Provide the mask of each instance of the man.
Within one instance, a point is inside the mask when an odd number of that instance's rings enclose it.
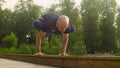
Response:
[[[54,13],[51,13],[44,15],[41,19],[37,20],[34,22],[34,26],[37,30],[38,32],[36,38],[36,51],[37,51],[36,55],[40,55],[40,56],[44,55],[41,51],[41,44],[42,38],[45,34],[49,33],[56,34],[62,34],[62,50],[60,55],[62,56],[66,56],[67,55],[66,52],[68,41],[69,33],[71,33],[75,31],[76,29],[74,25],[70,25],[69,20],[69,18],[65,15],[58,14]]]

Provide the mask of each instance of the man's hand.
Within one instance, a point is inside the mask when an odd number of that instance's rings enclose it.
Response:
[[[46,54],[42,53],[36,53],[35,56],[44,56]]]
[[[64,53],[60,53],[59,56],[69,56],[69,55]]]

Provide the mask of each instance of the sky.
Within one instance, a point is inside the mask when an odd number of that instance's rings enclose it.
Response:
[[[58,0],[33,0],[34,4],[36,4],[40,6],[44,6],[42,7],[47,8],[51,6],[52,4],[57,3],[58,3]],[[15,9],[14,8],[15,4],[19,1],[17,0],[4,0],[7,2],[3,4],[3,8]],[[77,6],[78,5],[79,5],[81,1],[82,0],[75,0]]]
[[[51,6],[52,4],[57,3],[58,3],[58,0],[33,0],[34,2],[34,4],[36,4],[40,6],[44,6],[42,7],[47,8]],[[7,2],[3,4],[3,8],[8,8],[12,10],[14,9],[14,7],[18,0],[4,0]],[[78,5],[79,5],[82,0],[75,0],[77,6]],[[116,0],[118,4],[119,6],[120,4],[120,0]]]

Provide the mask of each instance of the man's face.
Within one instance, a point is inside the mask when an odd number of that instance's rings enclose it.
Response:
[[[69,27],[67,25],[56,25],[56,27],[60,30],[58,31],[63,32]]]

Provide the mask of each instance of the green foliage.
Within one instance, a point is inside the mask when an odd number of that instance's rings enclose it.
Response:
[[[68,49],[68,53],[75,55],[81,55],[86,53],[86,46],[84,44],[83,36],[82,32],[83,34],[82,26],[78,26],[76,32],[75,32],[71,34],[70,34],[69,38]]]
[[[117,53],[115,54],[118,56],[120,56],[120,48],[119,48]]]
[[[17,41],[20,43],[25,43],[26,39],[26,36],[27,34],[32,32],[33,30],[33,25],[32,25],[34,20],[38,19],[41,13],[40,8],[41,10],[41,7],[33,4],[32,0],[25,0],[27,1],[23,0],[19,0],[19,1],[15,8],[14,14],[15,18],[14,16],[15,23],[14,24],[13,30],[16,34],[17,35],[19,40]]]
[[[61,46],[60,45],[54,46],[54,45],[50,47],[48,46],[50,45],[44,45],[42,48],[42,52],[49,55],[58,55],[61,51]]]
[[[17,42],[18,40],[14,33],[12,31],[11,34],[7,36],[4,38],[3,37],[3,41],[4,45],[8,48],[15,47],[17,46]]]
[[[115,24],[114,20],[115,22],[115,16],[116,10],[115,6],[116,8],[116,4],[115,0],[103,0],[103,4],[104,2],[103,6],[101,24],[100,28],[101,30],[101,41],[102,45],[101,46],[101,50],[104,52],[109,52],[113,51],[114,53],[117,52],[117,47],[116,38],[115,29],[114,22]]]
[[[80,43],[80,44],[84,42],[76,42],[78,43],[76,43],[73,45],[70,46],[72,47],[68,49],[68,53],[72,55],[82,55],[86,53],[86,47],[83,43],[83,45],[77,45]]]
[[[60,10],[59,11],[60,13],[68,16],[71,24],[73,24],[77,26],[81,25],[80,24],[79,10],[76,6],[75,8],[75,2],[72,0],[59,0],[60,4],[59,5]]]
[[[35,54],[35,47],[36,46],[32,45],[21,44],[20,46],[19,44],[18,53],[19,54]]]
[[[42,51],[43,52],[47,54],[49,54],[58,55],[61,51],[62,44],[61,43],[61,36],[57,35],[48,35],[47,37],[43,38],[43,39],[42,43],[43,41],[42,45],[42,49],[41,47]],[[47,39],[48,37],[48,41]]]
[[[3,54],[3,53],[8,54],[35,54],[35,45],[32,45],[22,44],[18,46],[20,47],[18,48],[14,47],[8,48],[0,48],[0,53]]]
[[[118,14],[119,12],[116,22],[116,26],[115,24],[116,28],[116,32],[117,38],[116,36],[117,39],[117,43],[119,47],[120,45],[120,7],[118,7]]]
[[[56,4],[52,4],[54,5],[51,5],[51,7],[47,9],[46,10],[44,14],[47,13],[59,13],[58,6],[60,5]]]
[[[0,38],[2,38],[6,35],[11,32],[11,27],[12,29],[13,22],[11,18],[12,18],[12,14],[13,14],[11,10],[7,9],[3,9],[5,10],[0,10],[0,36],[1,34]]]
[[[10,48],[9,49],[7,48],[0,48],[0,53],[3,54],[17,54],[18,52],[17,53],[18,50],[14,47]]]
[[[90,53],[95,53],[98,49],[100,45],[100,36],[99,31],[100,33],[99,28],[99,21],[98,23],[99,17],[99,10],[101,10],[97,8],[99,8],[98,4],[100,3],[100,0],[91,0],[93,1],[87,0],[83,0],[83,2],[81,4],[81,12],[83,27],[83,33],[84,43],[86,46],[87,52]]]

